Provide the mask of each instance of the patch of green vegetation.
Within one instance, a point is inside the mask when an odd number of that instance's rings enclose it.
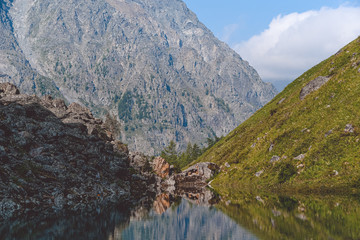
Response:
[[[283,162],[279,164],[280,168],[279,166],[280,170],[278,176],[278,181],[279,183],[283,183],[287,181],[293,176],[297,173],[296,169],[294,165],[288,162]]]
[[[358,63],[360,63],[360,37],[345,47],[338,53],[309,70],[289,85],[270,102],[201,156],[195,163],[201,161],[211,161],[223,166],[226,162],[231,164],[230,168],[225,167],[212,184],[218,188],[230,188],[235,185],[244,186],[256,186],[262,189],[272,189],[294,191],[319,191],[324,188],[328,191],[344,191],[348,192],[357,191],[354,187],[360,178],[360,76]],[[330,80],[319,89],[307,95],[304,99],[300,101],[300,92],[303,87],[319,76],[331,76]],[[274,162],[269,162],[276,154],[281,160]],[[354,128],[346,133],[345,128],[349,124]],[[263,170],[259,177],[255,174]]]
[[[227,103],[226,104],[224,100],[220,98],[215,98],[217,97],[213,96],[218,107],[224,110],[225,112],[229,113],[231,110],[228,104]]]
[[[152,105],[151,108],[146,100],[145,101],[143,95],[136,94],[135,96],[136,100],[135,102],[137,105],[138,109],[138,113],[136,116],[136,118],[141,120],[144,119],[150,119],[151,117],[151,111],[148,110],[152,109]]]
[[[174,165],[175,170],[180,173],[181,169],[187,168],[189,164],[195,160],[203,153],[221,139],[221,138],[215,136],[215,138],[207,138],[208,147],[201,148],[197,143],[193,144],[189,142],[185,151],[183,152],[177,152],[176,148],[177,148],[175,143],[174,141],[170,141],[169,145],[162,151],[160,156],[166,160],[166,161],[172,165]]]
[[[120,99],[116,94],[114,102],[118,104],[118,111],[119,119],[125,122],[125,123],[129,123],[132,120],[139,119],[137,120],[149,119],[151,118],[151,114],[153,111],[153,106],[149,105],[149,103],[145,100],[143,95],[135,91],[133,92],[129,90],[127,90]]]
[[[33,87],[33,89],[37,94],[42,95],[50,95],[54,98],[58,98],[65,99],[64,97],[58,88],[52,80],[48,78],[40,76],[37,76],[34,81],[35,83]]]
[[[118,103],[118,113],[119,119],[124,121],[126,123],[132,120],[132,111],[133,105],[134,103],[132,94],[130,91],[126,91]]]

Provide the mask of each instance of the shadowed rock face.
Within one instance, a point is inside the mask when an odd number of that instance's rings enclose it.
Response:
[[[245,61],[225,44],[216,39],[213,35],[180,0],[166,0],[162,1],[150,0],[141,1],[101,0],[90,1],[80,0],[63,1],[57,0],[6,0],[1,2],[0,17],[0,81],[11,81],[28,93],[49,94],[56,94],[68,100],[84,103],[97,116],[103,116],[105,111],[109,111],[121,121],[121,141],[128,143],[131,149],[154,155],[172,140],[176,140],[182,149],[186,147],[187,142],[200,143],[208,137],[225,135],[259,108],[269,101],[275,94],[275,89],[269,84],[262,82],[256,71]]]
[[[115,141],[104,126],[102,121],[93,117],[89,110],[75,103],[67,107],[63,100],[46,97],[41,99],[35,96],[23,95],[12,84],[0,84],[0,220],[8,218],[16,214],[29,211],[40,212],[45,215],[56,210],[68,209],[72,210],[91,209],[108,203],[117,204],[137,199],[147,194],[149,179],[136,174],[130,175],[127,151],[121,145],[120,141]]]

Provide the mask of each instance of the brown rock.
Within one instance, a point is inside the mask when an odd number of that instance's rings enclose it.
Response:
[[[67,107],[64,100],[60,99],[56,99],[52,101],[52,105],[56,108],[60,109],[67,110]]]
[[[4,83],[0,83],[0,97],[12,95],[19,95],[20,93],[20,92],[15,85],[14,85],[10,83],[6,82]]]
[[[156,213],[160,215],[166,211],[170,206],[170,198],[169,194],[163,193],[158,196],[157,197],[155,201],[154,200],[153,208]]]
[[[112,142],[114,146],[114,150],[117,152],[118,151],[125,153],[126,153],[128,156],[129,152],[127,145],[126,145],[120,141],[118,140],[114,140],[116,141]]]
[[[74,102],[75,103],[71,103],[68,107],[68,112],[76,113],[78,114],[82,114],[86,116],[87,114],[88,118],[92,118],[92,115],[89,109],[79,104]]]
[[[151,170],[151,168],[149,165],[149,161],[148,157],[141,153],[137,152],[130,152],[129,154],[130,166],[135,169],[139,171]],[[122,147],[124,146],[119,146]],[[150,169],[145,169],[148,168]],[[124,147],[126,147],[125,145]]]
[[[166,160],[160,157],[156,157],[153,161],[153,168],[155,173],[162,178],[169,176],[170,170],[170,164],[165,161]]]

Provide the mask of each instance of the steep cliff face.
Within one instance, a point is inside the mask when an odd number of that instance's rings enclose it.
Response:
[[[141,174],[135,170],[130,171],[129,158],[127,148],[120,142],[113,139],[111,131],[102,120],[94,118],[88,109],[76,103],[67,106],[63,100],[46,96],[42,98],[21,94],[14,85],[7,83],[0,83],[0,221],[31,210],[44,215],[53,214],[54,210],[67,210],[75,211],[86,208],[94,209],[98,206],[105,206],[112,204],[135,202],[145,196],[155,193],[155,177],[150,174]]]
[[[63,97],[52,80],[41,75],[31,66],[18,43],[14,30],[13,22],[9,14],[9,10],[12,5],[13,0],[5,0],[0,2],[0,82],[12,82],[21,85],[22,90],[28,93],[35,93],[43,95],[48,94],[59,97]]]
[[[64,1],[56,0],[16,0],[12,2],[4,1],[2,9],[1,31],[6,32],[1,43],[0,75],[4,76],[0,81],[11,81],[27,92],[34,91],[41,93],[47,90],[64,96],[69,102],[76,101],[90,107],[94,114],[101,116],[108,111],[119,118],[122,124],[122,140],[130,144],[132,148],[152,154],[160,149],[172,139],[185,144],[189,141],[199,143],[207,137],[226,134],[274,96],[276,90],[270,85],[262,82],[255,70],[245,61],[225,44],[216,39],[213,35],[186,6],[182,1],[172,0],[157,1],[153,0],[97,0],[93,1],[77,0]],[[17,61],[10,61],[11,57],[16,57]],[[19,66],[27,70],[19,70]]]

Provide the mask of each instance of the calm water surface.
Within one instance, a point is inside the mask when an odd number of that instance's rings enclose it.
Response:
[[[160,239],[170,240],[185,239],[270,239],[360,239],[360,201],[358,197],[350,197],[328,196],[321,197],[299,196],[293,197],[264,194],[255,195],[244,193],[239,193],[214,201],[202,196],[194,195],[188,195],[184,198],[176,197],[163,193],[153,201],[138,206],[130,210],[126,206],[110,209],[98,209],[98,211],[79,215],[63,216],[42,219],[36,218],[24,218],[8,220],[0,225],[0,239],[104,239],[109,240],[120,239],[125,240],[129,239],[133,240]]]

